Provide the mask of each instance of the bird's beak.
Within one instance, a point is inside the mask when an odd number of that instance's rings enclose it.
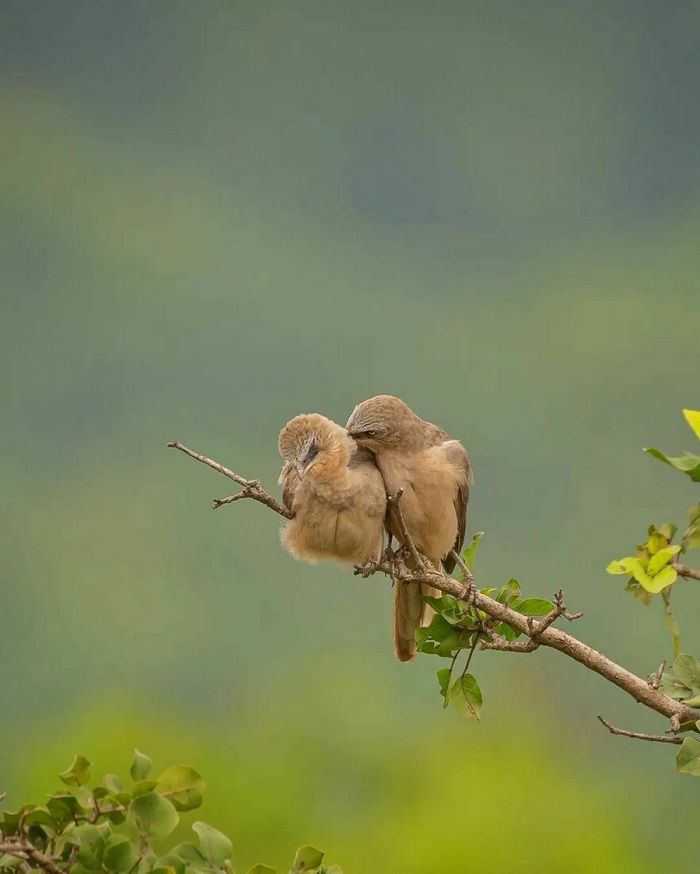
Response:
[[[354,440],[358,440],[361,436],[362,432],[358,431],[348,431],[349,436]]]

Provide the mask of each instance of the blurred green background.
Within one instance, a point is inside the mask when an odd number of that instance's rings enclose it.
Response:
[[[698,405],[700,5],[694,2],[304,2],[5,0],[0,6],[0,331],[2,359],[0,641],[0,783],[11,807],[54,787],[54,776],[79,749],[102,771],[127,769],[133,745],[151,754],[159,767],[183,760],[201,770],[211,787],[201,816],[232,835],[239,870],[261,858],[282,866],[300,842],[316,842],[347,870],[419,874],[473,870],[649,872],[681,870],[697,862],[697,781],[674,775],[674,749],[611,738],[595,721],[596,712],[630,728],[663,730],[663,723],[559,654],[481,654],[473,664],[486,698],[478,726],[440,709],[434,658],[400,666],[390,652],[390,588],[331,566],[301,566],[280,551],[275,517],[255,504],[208,510],[210,497],[228,493],[227,481],[164,446],[175,438],[272,485],[278,470],[276,432],[297,412],[319,410],[342,422],[358,399],[393,392],[464,440],[477,470],[469,527],[486,530],[477,570],[484,586],[518,575],[527,593],[545,595],[564,584],[570,607],[586,611],[577,634],[642,675],[671,653],[659,606],[639,606],[603,568],[634,545],[650,521],[682,520],[695,495],[689,480],[642,455],[641,447],[693,448],[679,409]],[[687,649],[696,651],[700,596],[683,582],[674,595]]]

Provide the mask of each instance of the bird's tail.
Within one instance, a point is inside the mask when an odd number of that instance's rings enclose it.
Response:
[[[393,639],[395,656],[401,661],[406,662],[412,660],[417,654],[416,635],[417,628],[429,625],[434,614],[434,610],[422,600],[424,595],[439,597],[441,593],[432,587],[418,583],[404,583],[395,579],[394,585],[393,620]]]

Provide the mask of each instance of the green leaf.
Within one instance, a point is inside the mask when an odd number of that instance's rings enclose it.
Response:
[[[644,451],[667,464],[688,475],[693,481],[700,482],[700,456],[688,453],[678,457],[670,457],[661,451],[655,448],[646,448]]]
[[[233,850],[231,841],[227,836],[205,823],[200,821],[195,821],[192,826],[199,839],[202,851],[207,859],[215,865],[221,865],[231,858]]]
[[[45,825],[52,829],[55,833],[60,830],[60,823],[62,817],[57,817],[52,814],[47,807],[37,807],[23,817],[23,826],[28,827],[34,824]]]
[[[700,522],[695,522],[688,527],[685,532],[682,539],[683,548],[686,550],[692,549],[700,547]]]
[[[698,439],[700,439],[700,410],[683,409],[682,412],[688,423]]]
[[[182,858],[172,853],[169,853],[157,860],[157,867],[160,868],[166,867],[172,869],[175,874],[185,874],[186,870],[186,863]]]
[[[168,797],[179,811],[187,811],[199,807],[202,803],[205,784],[200,774],[192,768],[187,766],[174,766],[163,772],[158,779],[158,789],[163,796]]]
[[[677,678],[690,689],[696,689],[700,690],[700,663],[695,656],[687,653],[681,653],[674,659],[673,666],[673,672]]]
[[[677,772],[696,776],[700,776],[700,740],[692,737],[686,737],[683,742],[677,755]]]
[[[473,571],[473,566],[479,544],[484,535],[485,532],[479,531],[472,536],[470,543],[462,552],[462,557],[464,562],[469,569]]]
[[[469,647],[471,636],[470,632],[463,631],[446,620],[440,613],[434,615],[429,626],[417,629],[416,634],[417,649],[421,652],[446,657],[451,655],[453,651]]]
[[[206,863],[206,859],[202,851],[196,846],[189,842],[184,842],[171,849],[170,854],[178,857],[185,861],[191,867],[198,867]]]
[[[554,608],[554,604],[546,599],[532,598],[529,598],[514,602],[511,606],[516,611],[527,616],[544,616],[551,612]]]
[[[162,797],[158,792],[153,791],[133,799],[130,806],[130,810],[136,819],[141,831],[154,838],[160,838],[165,837],[173,831],[179,822],[179,818],[174,806],[170,801]]]
[[[675,582],[677,578],[677,571],[672,567],[666,566],[653,577],[646,577],[646,580],[639,579],[639,581],[646,590],[654,594],[661,592],[662,590]]]
[[[151,792],[158,786],[158,780],[142,780],[135,784],[132,791],[132,798],[136,798]]]
[[[137,849],[131,841],[126,835],[119,834],[115,834],[106,843],[103,859],[103,864],[108,870],[116,872],[129,872],[134,866],[138,857]]]
[[[70,842],[78,847],[76,859],[79,864],[90,870],[101,868],[105,846],[105,836],[98,826],[91,824],[85,824],[77,827],[71,832]]]
[[[665,522],[660,526],[658,530],[661,535],[670,543],[673,539],[677,530],[677,526],[673,523],[669,522]]]
[[[112,793],[123,792],[125,788],[123,782],[117,775],[111,774],[107,774],[103,777],[102,784]]]
[[[135,749],[130,771],[130,776],[134,782],[144,781],[148,778],[152,765],[152,760],[146,755]]]
[[[81,786],[88,782],[90,774],[89,768],[91,764],[83,755],[76,754],[70,766],[62,773],[59,776],[63,783],[70,786]]]
[[[672,560],[674,556],[680,552],[681,547],[678,545],[672,545],[658,550],[649,560],[647,569],[650,576],[654,576]]]
[[[451,668],[442,668],[437,671],[437,677],[440,688],[440,693],[444,700],[443,703],[443,708],[447,708],[449,701],[448,693],[449,691],[449,685],[452,673]]]
[[[271,867],[264,864],[259,863],[248,869],[247,874],[276,874],[276,869]]]
[[[482,695],[478,684],[475,678],[472,674],[467,673],[457,679],[450,689],[450,702],[461,712],[473,719],[480,720],[480,716],[482,704]]]
[[[324,853],[312,846],[302,846],[297,851],[290,871],[295,873],[299,872],[305,872],[318,867],[322,864]]]

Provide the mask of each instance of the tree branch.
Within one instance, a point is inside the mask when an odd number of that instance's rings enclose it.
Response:
[[[64,874],[60,868],[49,858],[36,849],[29,841],[17,838],[10,838],[0,842],[0,851],[23,860],[29,860],[34,863],[32,867],[37,867],[41,868],[50,874]]]
[[[652,684],[630,672],[601,653],[569,634],[551,625],[559,615],[569,619],[578,618],[579,614],[568,614],[563,605],[563,596],[555,595],[555,609],[537,623],[479,591],[474,577],[465,567],[460,557],[459,563],[465,571],[466,584],[426,564],[410,570],[401,562],[384,556],[378,561],[372,561],[355,571],[365,576],[381,572],[396,580],[407,583],[421,583],[437,589],[479,609],[492,618],[516,628],[530,639],[527,644],[519,646],[515,651],[530,652],[540,646],[545,646],[556,650],[601,676],[647,707],[671,719],[672,727],[700,719],[700,712],[667,696]],[[283,517],[290,518],[291,514],[264,490],[258,480],[247,480],[208,458],[192,451],[175,441],[168,444],[214,469],[243,486],[243,492],[214,506],[243,497],[250,497],[264,504]],[[504,648],[487,643],[485,649]],[[406,533],[407,544],[413,543],[410,536]],[[508,646],[508,651],[514,651],[512,646]]]
[[[679,576],[690,578],[700,581],[700,570],[689,567],[679,563],[673,563],[672,566],[677,572]]]
[[[648,741],[680,745],[683,743],[684,738],[670,735],[659,735],[630,731],[618,728],[613,725],[598,714],[597,719],[609,730],[610,734]]]
[[[260,502],[279,515],[287,519],[292,519],[294,514],[275,499],[262,485],[259,480],[250,480],[245,478],[215,461],[201,454],[190,449],[177,441],[171,441],[166,445],[170,448],[175,448],[194,459],[210,467],[224,476],[232,480],[243,487],[241,492],[224,498],[214,498],[212,502],[213,509],[217,509],[223,505],[235,502],[241,499],[248,498]]]

